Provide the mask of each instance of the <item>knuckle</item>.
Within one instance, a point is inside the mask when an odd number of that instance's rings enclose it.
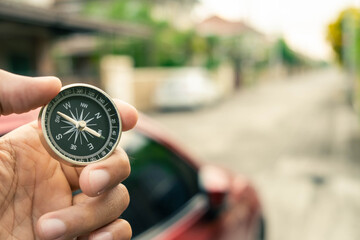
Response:
[[[82,230],[86,230],[92,227],[92,226],[96,226],[98,222],[98,212],[92,209],[85,203],[80,203],[79,205],[81,209],[80,213],[77,216],[78,221],[84,224],[82,224],[80,229]]]

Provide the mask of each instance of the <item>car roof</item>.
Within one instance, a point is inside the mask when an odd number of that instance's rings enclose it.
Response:
[[[149,117],[145,115],[140,113],[139,116],[139,120],[135,128],[139,132],[150,137],[157,142],[161,144],[171,150],[175,153],[181,156],[183,160],[184,160],[194,168],[198,170],[202,164],[202,161],[196,156],[192,153],[187,150],[177,141],[175,136],[173,137],[168,130],[165,129],[155,121]]]

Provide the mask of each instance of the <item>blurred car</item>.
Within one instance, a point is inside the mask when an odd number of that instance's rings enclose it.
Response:
[[[233,174],[219,167],[203,164],[172,139],[166,132],[145,116],[141,116],[135,129],[124,133],[120,143],[128,153],[132,169],[131,175],[124,183],[128,188],[131,200],[128,209],[120,216],[131,223],[133,231],[133,239],[138,240],[146,239],[167,240],[187,240],[191,239],[202,240],[220,239],[225,240],[265,240],[265,224],[257,194],[247,179],[241,176]],[[37,110],[26,114],[5,116],[0,117],[0,136],[21,125],[35,119]]]
[[[193,109],[209,105],[216,102],[220,96],[219,92],[211,79],[207,75],[203,69],[199,68],[185,68],[176,72],[170,77],[160,84],[155,93],[154,101],[157,108],[162,110]]]

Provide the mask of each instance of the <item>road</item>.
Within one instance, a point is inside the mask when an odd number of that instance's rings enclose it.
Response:
[[[247,176],[252,180],[261,197],[268,226],[268,240],[349,240],[360,239],[360,129],[358,120],[347,101],[345,92],[346,80],[345,76],[335,69],[327,69],[300,74],[286,79],[271,80],[240,91],[215,106],[197,111],[161,113],[154,113],[150,115],[160,122],[179,140],[193,152],[209,163],[220,165]]]

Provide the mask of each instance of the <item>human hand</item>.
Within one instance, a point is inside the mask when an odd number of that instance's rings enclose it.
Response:
[[[130,165],[126,154],[119,146],[107,160],[83,167],[71,167],[60,163],[52,158],[43,147],[39,139],[37,123],[33,122],[21,127],[0,138],[0,239],[73,239],[77,237],[81,239],[129,239],[131,235],[131,227],[125,220],[117,219],[129,204],[129,195],[124,185],[120,184],[130,173]],[[16,75],[0,70],[0,115],[25,112],[48,103],[59,91],[61,87],[60,81],[54,77],[33,78]],[[124,131],[131,129],[135,126],[137,119],[137,112],[133,107],[119,100],[115,100],[120,112]],[[72,191],[81,189],[82,193],[72,197]]]

